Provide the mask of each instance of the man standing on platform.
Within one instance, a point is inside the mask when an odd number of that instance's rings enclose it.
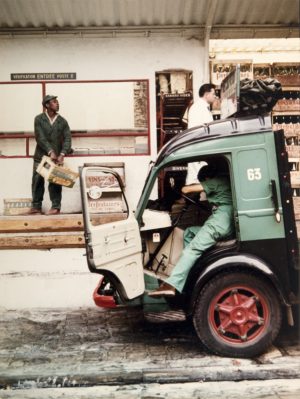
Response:
[[[52,161],[59,165],[63,165],[65,155],[69,153],[71,149],[71,133],[68,123],[63,117],[58,114],[59,108],[59,103],[56,96],[52,95],[46,95],[43,99],[42,103],[46,111],[35,117],[34,124],[34,130],[36,142],[37,143],[34,155],[34,160],[32,182],[32,207],[29,214],[35,215],[42,214],[42,204],[45,188],[45,183],[44,179],[36,170],[43,156],[46,155],[50,157]],[[52,208],[46,213],[49,215],[55,215],[60,213],[62,194],[62,186],[50,182],[48,187],[50,199],[52,203]]]

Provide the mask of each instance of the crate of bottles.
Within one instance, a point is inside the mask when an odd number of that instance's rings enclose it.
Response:
[[[29,212],[32,206],[32,199],[30,198],[12,198],[10,199],[4,199],[4,209],[3,214],[6,216],[13,216],[25,214]]]
[[[272,72],[275,79],[279,80],[279,81],[282,85],[283,86],[295,86],[299,87],[300,85],[300,64],[298,63],[274,63],[272,67]]]
[[[37,171],[40,175],[44,177],[48,182],[67,187],[71,188],[74,186],[75,182],[79,175],[79,174],[66,167],[60,166],[54,163],[49,156],[43,156],[42,160],[38,166]]]
[[[297,196],[293,197],[293,203],[294,209],[295,219],[298,220],[300,219],[300,196]]]

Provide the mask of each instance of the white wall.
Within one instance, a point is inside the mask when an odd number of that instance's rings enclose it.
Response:
[[[11,309],[39,307],[51,308],[52,307],[62,307],[93,306],[94,304],[92,297],[93,292],[100,279],[99,275],[90,273],[86,262],[85,249],[75,248],[71,249],[35,250],[0,250],[0,307]]]
[[[0,81],[10,81],[10,73],[49,72],[77,72],[77,80],[140,79],[150,79],[150,121],[151,143],[151,156],[121,157],[123,156],[105,157],[72,158],[68,164],[75,168],[85,161],[92,162],[112,162],[125,161],[126,191],[130,205],[135,206],[145,179],[149,162],[156,154],[156,119],[155,96],[155,72],[171,68],[181,68],[193,71],[194,89],[196,93],[202,81],[204,50],[203,43],[195,39],[187,39],[178,37],[162,38],[120,38],[116,39],[86,38],[30,38],[6,39],[0,40],[0,52],[1,56],[0,73]],[[4,198],[10,198],[31,197],[31,189],[32,159],[19,159],[6,160],[0,159],[0,181],[4,182],[0,195],[0,214],[2,209]],[[72,190],[64,189],[62,211],[76,212],[81,209],[78,186]],[[39,102],[36,106],[36,113],[41,112],[41,106]],[[16,109],[11,118],[18,118],[18,110]],[[64,105],[61,104],[61,114],[64,115]],[[49,207],[49,201],[45,201],[45,207]],[[139,165],[138,174],[136,169],[135,165]]]
[[[78,38],[12,39],[0,40],[0,81],[10,81],[10,73],[49,72],[77,72],[77,80],[140,79],[150,79],[150,111],[151,155],[130,157],[114,156],[78,158],[68,158],[68,165],[75,170],[84,162],[125,162],[126,184],[126,193],[130,204],[135,207],[147,173],[149,161],[156,156],[156,116],[155,93],[155,72],[172,68],[181,68],[193,71],[194,89],[197,92],[202,79],[204,52],[203,44],[197,39],[174,38],[82,39]],[[8,308],[86,306],[93,305],[92,298],[93,290],[100,278],[88,271],[83,249],[55,249],[42,251],[30,250],[0,250],[0,305]],[[31,197],[32,159],[4,159],[0,159],[0,215],[4,198],[21,198]],[[63,189],[62,212],[75,212],[81,210],[78,181],[73,189]],[[20,118],[21,112],[16,109],[8,118]],[[36,105],[36,114],[41,113],[41,106],[39,101]],[[48,197],[44,203],[44,209],[50,208]],[[61,102],[61,114],[64,115],[64,104]]]

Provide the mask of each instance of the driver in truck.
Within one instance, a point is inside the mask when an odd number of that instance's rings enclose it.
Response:
[[[198,174],[199,184],[183,187],[181,191],[185,194],[193,192],[200,192],[205,191],[208,201],[212,206],[212,214],[206,221],[203,226],[192,226],[187,228],[184,233],[184,249],[180,258],[169,277],[160,286],[157,290],[151,291],[147,294],[152,297],[158,297],[162,296],[171,297],[175,296],[176,291],[182,293],[189,272],[197,260],[202,256],[203,252],[213,246],[221,239],[231,236],[234,232],[233,213],[232,198],[229,179],[220,175],[215,165],[212,163],[201,168]]]

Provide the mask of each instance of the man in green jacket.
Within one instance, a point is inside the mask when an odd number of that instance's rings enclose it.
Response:
[[[186,194],[193,192],[200,192],[205,191],[209,203],[213,205],[212,215],[206,221],[203,226],[192,226],[186,229],[184,233],[184,248],[182,254],[167,280],[157,289],[148,293],[149,296],[154,297],[166,296],[169,297],[175,296],[176,292],[182,293],[185,285],[186,280],[191,269],[199,258],[201,257],[204,251],[215,245],[218,240],[231,236],[234,232],[234,227],[232,197],[229,179],[218,175],[217,169],[213,163],[202,167],[198,173],[199,184],[183,187],[182,192]]]
[[[46,95],[42,101],[45,111],[35,117],[34,124],[34,130],[36,142],[37,143],[34,155],[34,159],[32,183],[32,206],[30,214],[42,214],[42,203],[44,195],[45,187],[44,179],[36,170],[43,156],[48,155],[54,163],[62,165],[64,161],[64,156],[70,152],[71,148],[71,135],[68,123],[63,117],[58,114],[59,108],[59,103],[56,96],[52,95]],[[49,194],[52,205],[51,209],[46,213],[50,215],[60,214],[62,192],[62,186],[53,183],[49,183]]]

